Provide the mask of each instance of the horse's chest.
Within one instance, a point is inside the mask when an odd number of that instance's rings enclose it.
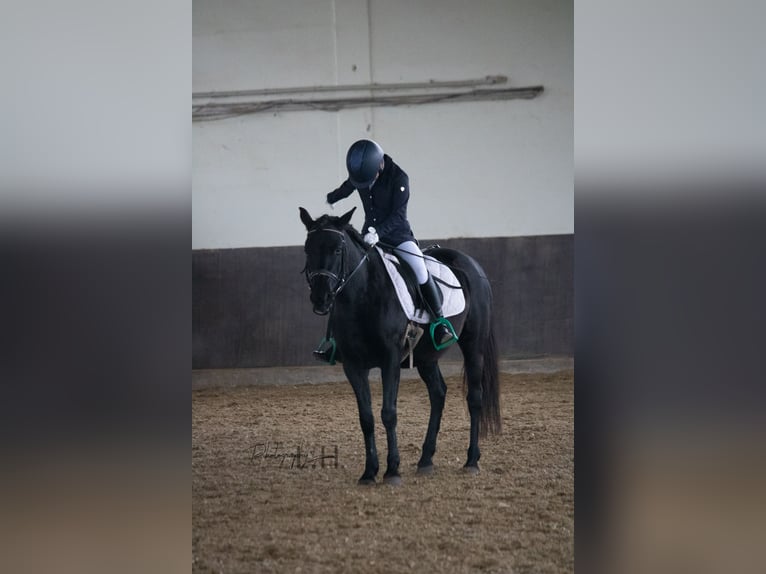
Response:
[[[384,356],[390,353],[398,353],[401,339],[408,323],[403,313],[390,309],[385,305],[376,306],[371,305],[363,309],[357,309],[354,314],[348,314],[338,313],[334,323],[334,335],[344,357],[363,357],[367,359]]]

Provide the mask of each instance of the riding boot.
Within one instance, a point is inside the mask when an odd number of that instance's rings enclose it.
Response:
[[[445,324],[446,320],[443,319],[441,294],[432,277],[429,273],[427,282],[420,286],[421,292],[432,316],[432,323],[436,323],[433,334],[433,340],[434,344],[437,348],[441,348],[450,342],[451,339],[455,339],[455,335]]]
[[[335,364],[334,358],[335,352],[335,347],[333,339],[329,341],[325,339],[320,344],[317,349],[313,351],[313,357],[319,361],[328,363]]]

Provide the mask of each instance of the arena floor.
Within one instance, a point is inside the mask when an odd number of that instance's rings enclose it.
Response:
[[[501,396],[504,433],[482,441],[481,473],[475,477],[462,472],[468,440],[469,421],[460,377],[446,369],[448,392],[432,477],[417,476],[415,470],[428,419],[428,399],[424,383],[405,376],[400,386],[398,429],[403,486],[356,486],[364,465],[364,449],[353,392],[347,383],[341,382],[294,384],[295,370],[287,372],[282,383],[275,369],[270,384],[218,386],[198,383],[192,392],[193,570],[197,572],[504,572],[525,573],[572,572],[574,560],[574,517],[573,372],[570,361],[567,368],[502,369]],[[376,432],[382,475],[385,470],[385,433],[377,415]],[[374,413],[379,414],[381,401],[380,383],[372,384]]]

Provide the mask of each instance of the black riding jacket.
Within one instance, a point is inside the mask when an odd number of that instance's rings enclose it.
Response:
[[[409,198],[409,183],[407,174],[388,155],[384,153],[384,168],[371,188],[357,190],[361,198],[365,214],[365,220],[362,233],[366,234],[369,227],[374,227],[381,241],[395,246],[405,241],[416,241],[407,218],[407,206]],[[341,186],[328,194],[327,199],[328,203],[332,204],[347,197],[354,191],[355,186],[347,179]]]

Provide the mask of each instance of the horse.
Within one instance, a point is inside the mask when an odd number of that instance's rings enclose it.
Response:
[[[374,434],[374,418],[371,405],[369,373],[372,368],[380,368],[383,394],[381,417],[387,436],[387,466],[383,483],[401,485],[400,458],[397,443],[397,399],[402,358],[402,341],[410,323],[400,304],[383,262],[376,250],[366,246],[360,233],[349,224],[356,207],[339,217],[325,214],[314,220],[304,208],[299,207],[300,218],[308,231],[304,247],[306,262],[304,269],[314,313],[329,316],[328,333],[332,333],[335,341],[335,354],[355,394],[365,446],[366,463],[358,484],[374,484],[379,470],[379,463]],[[480,458],[479,437],[501,432],[498,367],[495,340],[492,323],[492,290],[486,274],[475,259],[457,250],[436,247],[427,250],[428,254],[451,268],[464,291],[466,304],[463,312],[450,318],[464,359],[463,378],[470,419],[470,433],[465,471],[478,475]],[[430,415],[417,472],[426,475],[434,472],[433,460],[447,389],[438,362],[446,350],[437,350],[429,336],[422,336],[412,351],[412,362],[427,387],[430,403]]]

